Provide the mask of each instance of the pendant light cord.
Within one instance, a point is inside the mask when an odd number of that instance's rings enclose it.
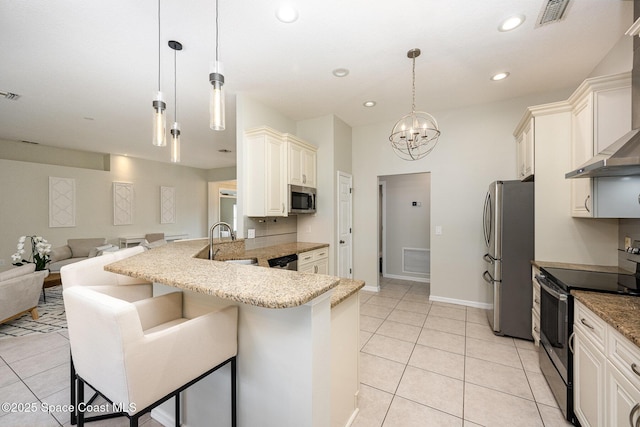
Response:
[[[412,113],[415,112],[415,57],[412,58],[413,63],[412,72]]]
[[[215,22],[216,26],[215,35],[215,58],[216,62],[218,62],[219,40],[219,21],[218,0],[216,0],[215,5]]]
[[[160,92],[161,88],[161,16],[160,12],[161,10],[160,4],[160,0],[158,0],[158,92]]]
[[[177,122],[177,109],[178,111],[177,102],[177,49],[174,49],[174,105],[174,122],[178,123]]]

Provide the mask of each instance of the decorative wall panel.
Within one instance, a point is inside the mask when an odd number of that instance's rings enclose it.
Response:
[[[175,187],[168,187],[160,186],[160,196],[161,223],[164,224],[175,223],[176,217],[175,210],[176,212],[175,203]]]
[[[49,227],[75,227],[75,221],[76,211],[75,202],[75,179],[71,178],[49,177]]]
[[[134,191],[132,183],[118,182],[113,182],[113,193],[114,215],[114,225],[124,225],[133,224],[133,213]]]

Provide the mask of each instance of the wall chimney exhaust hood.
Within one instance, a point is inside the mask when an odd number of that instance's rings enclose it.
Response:
[[[632,99],[632,130],[587,162],[575,170],[565,174],[565,179],[578,178],[609,177],[616,177],[640,175],[640,53],[638,49],[640,45],[640,31],[640,0],[634,0],[634,23],[626,33],[633,37]]]

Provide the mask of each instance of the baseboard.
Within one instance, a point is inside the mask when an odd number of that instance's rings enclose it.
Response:
[[[410,281],[414,281],[424,283],[430,283],[430,278],[428,277],[421,277],[407,276],[391,274],[384,274],[383,277],[386,278],[402,280]]]
[[[377,286],[371,285],[366,285],[361,289],[364,291],[375,292],[379,292],[379,288]]]
[[[166,427],[175,427],[175,419],[174,415],[167,412],[160,407],[157,407],[152,410],[150,414],[152,418],[161,424]]]
[[[345,427],[349,427],[352,426],[356,418],[359,413],[359,408],[356,408],[349,419],[345,425]]]
[[[429,296],[430,301],[441,302],[453,304],[466,306],[484,309],[491,309],[494,305],[487,303],[483,303],[474,301],[462,300],[432,295]]]

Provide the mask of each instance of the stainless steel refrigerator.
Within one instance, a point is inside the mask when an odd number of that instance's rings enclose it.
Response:
[[[488,320],[495,334],[532,340],[531,329],[532,288],[531,269],[531,261],[534,256],[534,183],[517,181],[496,181],[490,184],[485,200],[483,219],[484,239],[486,250],[484,257],[485,270],[482,276],[492,296],[493,308],[488,311]]]

